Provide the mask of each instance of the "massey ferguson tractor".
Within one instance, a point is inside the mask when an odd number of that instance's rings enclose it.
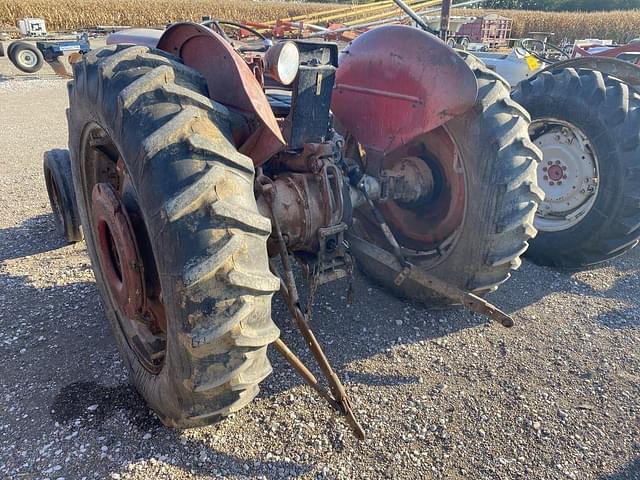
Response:
[[[110,37],[111,45],[91,52],[74,65],[74,79],[68,83],[69,150],[46,153],[45,171],[55,216],[70,242],[85,238],[103,305],[134,384],[165,424],[182,428],[208,424],[239,410],[256,396],[259,384],[272,372],[266,349],[271,343],[322,397],[345,416],[359,437],[363,435],[342,386],[309,327],[309,308],[315,289],[351,276],[356,266],[400,296],[418,300],[457,302],[510,326],[511,318],[480,297],[507,280],[536,231],[532,222],[542,194],[535,182],[540,153],[528,137],[529,114],[509,97],[509,85],[472,56],[463,57],[428,32],[407,26],[387,25],[361,35],[339,54],[337,44],[304,40],[238,42],[219,29],[221,22],[174,24],[166,30],[130,30]],[[326,389],[283,342],[271,315],[272,295],[279,291],[329,385]],[[298,296],[298,282],[306,282],[312,298],[305,302]],[[247,32],[252,27],[234,24]]]

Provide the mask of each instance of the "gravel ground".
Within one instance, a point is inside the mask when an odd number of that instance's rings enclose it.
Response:
[[[0,58],[0,373],[0,477],[49,479],[290,478],[302,478],[605,479],[640,479],[640,312],[637,292],[640,285],[640,250],[595,270],[571,274],[526,263],[491,300],[515,315],[517,326],[508,330],[458,308],[439,310],[397,300],[363,278],[357,278],[355,304],[346,307],[343,284],[320,288],[313,325],[337,371],[345,380],[357,413],[368,433],[367,441],[357,442],[343,422],[271,351],[274,369],[255,402],[231,418],[208,428],[180,431],[164,428],[131,387],[108,330],[83,244],[65,246],[55,234],[41,172],[42,152],[47,149],[66,146],[66,83],[49,75],[19,76]],[[304,352],[304,345],[291,330],[283,305],[276,301],[274,317],[295,351]]]

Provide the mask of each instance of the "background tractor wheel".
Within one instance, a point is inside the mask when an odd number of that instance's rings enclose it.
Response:
[[[512,97],[527,109],[532,117],[530,132],[532,139],[543,151],[543,161],[538,170],[538,181],[546,196],[536,216],[535,224],[539,233],[526,254],[537,263],[567,268],[579,268],[593,265],[620,255],[637,245],[640,232],[640,96],[624,82],[597,71],[568,69],[546,72],[519,84]]]
[[[533,224],[534,213],[541,199],[541,192],[536,185],[535,176],[540,154],[528,137],[529,117],[525,110],[509,98],[509,85],[472,56],[459,52],[476,75],[479,89],[476,104],[469,111],[386,157],[382,165],[392,169],[388,162],[424,162],[430,167],[436,187],[433,196],[424,204],[404,205],[389,201],[380,205],[381,212],[412,263],[443,280],[480,295],[492,291],[509,278],[511,270],[520,267],[520,257],[527,248],[527,241],[536,234]],[[400,295],[423,301],[443,300],[408,279],[399,287],[394,284],[394,276],[379,263],[362,261],[357,264],[370,276]],[[357,212],[356,234],[384,248],[389,249],[378,227],[364,211]]]
[[[209,424],[243,407],[258,394],[258,384],[272,372],[266,346],[277,339],[280,332],[271,320],[271,300],[280,283],[269,271],[266,243],[271,222],[259,214],[253,192],[253,161],[238,152],[231,140],[230,112],[208,98],[205,79],[166,53],[145,47],[117,45],[94,50],[74,65],[74,80],[69,83],[69,138],[74,182],[89,254],[108,318],[134,384],[166,425],[185,428]]]
[[[43,55],[34,44],[23,42],[15,42],[9,47],[8,55],[12,63],[20,70],[27,73],[34,73],[38,71],[42,68],[44,61]]]
[[[83,237],[80,225],[80,221],[76,205],[73,184],[70,158],[68,150],[55,149],[44,153],[43,166],[46,187],[57,230],[70,244],[81,241]]]

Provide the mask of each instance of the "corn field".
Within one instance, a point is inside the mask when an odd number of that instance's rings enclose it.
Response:
[[[160,26],[170,22],[185,20],[199,21],[203,15],[210,15],[214,17],[242,21],[248,20],[257,21],[288,17],[328,8],[327,4],[295,2],[238,0],[0,0],[0,28],[14,28],[18,19],[30,16],[45,18],[47,29],[51,31],[64,31],[101,25]]]
[[[0,29],[14,29],[17,19],[27,16],[44,17],[50,31],[64,31],[101,25],[159,26],[175,21],[188,20],[199,21],[203,15],[240,21],[261,21],[298,15],[335,7],[331,4],[293,1],[219,0],[0,0]],[[578,12],[551,12],[508,10],[492,11],[513,19],[513,38],[522,38],[532,31],[555,32],[555,42],[566,38],[572,40],[582,38],[605,38],[624,42],[640,36],[640,10],[584,13]],[[489,11],[475,9],[455,10],[454,14],[479,16]]]

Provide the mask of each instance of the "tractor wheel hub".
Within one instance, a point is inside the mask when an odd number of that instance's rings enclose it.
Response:
[[[119,199],[111,184],[107,183],[99,183],[94,186],[92,193],[92,213],[97,235],[97,251],[103,271],[107,285],[114,299],[127,317],[142,321],[142,316],[144,304],[144,282],[143,263],[139,253],[133,228],[125,207]]]
[[[536,214],[535,226],[542,231],[560,231],[575,225],[592,207],[595,201],[598,183],[598,167],[597,158],[586,135],[577,127],[564,121],[553,119],[540,119],[531,123],[532,137],[535,143],[543,152],[543,161],[539,164],[537,172],[539,185],[545,193],[545,197]]]

